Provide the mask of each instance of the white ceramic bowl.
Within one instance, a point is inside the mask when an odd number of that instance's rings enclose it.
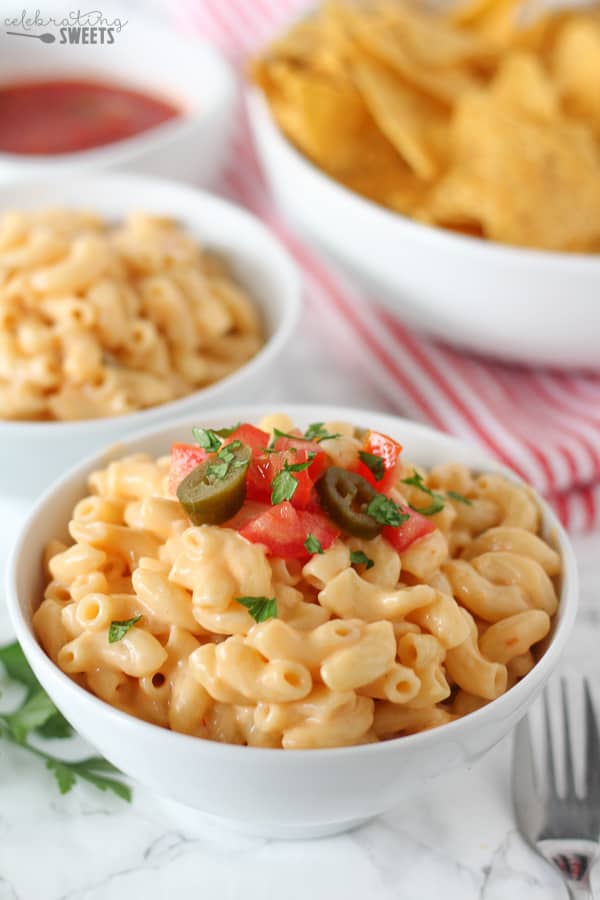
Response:
[[[226,201],[184,185],[156,179],[124,175],[106,174],[87,177],[38,181],[26,180],[0,188],[0,208],[30,208],[56,205],[92,209],[111,220],[118,219],[131,210],[143,210],[175,217],[204,245],[223,252],[239,282],[247,288],[265,323],[266,343],[256,356],[226,378],[178,400],[127,415],[75,422],[12,422],[0,419],[0,495],[34,498],[61,472],[94,450],[116,441],[136,429],[184,414],[191,415],[220,403],[244,402],[260,399],[262,389],[272,378],[274,365],[295,332],[300,309],[300,283],[294,265],[276,240],[257,219]]]
[[[130,87],[174,103],[183,111],[181,116],[147,132],[120,142],[76,153],[42,156],[0,153],[0,180],[20,176],[56,175],[66,171],[70,175],[94,169],[116,168],[190,181],[201,187],[212,184],[226,161],[236,101],[235,81],[229,66],[217,51],[204,41],[184,36],[164,28],[136,19],[115,35],[113,44],[61,45],[56,28],[57,42],[47,45],[36,40],[3,35],[0,77],[2,83],[50,79],[90,79],[123,87]]]
[[[600,368],[600,304],[597,297],[600,280],[600,255],[566,254],[519,249],[454,234],[446,230],[423,225],[383,208],[342,186],[322,172],[295,149],[278,128],[261,93],[253,89],[248,92],[248,109],[257,150],[279,206],[302,231],[352,273],[372,297],[409,325],[439,339],[472,351],[517,362],[576,368]]]
[[[531,672],[505,695],[475,713],[434,730],[381,743],[349,748],[291,751],[225,745],[174,733],[123,714],[78,686],[49,660],[35,639],[30,618],[42,595],[41,559],[44,546],[51,538],[63,536],[73,506],[84,494],[87,475],[115,454],[106,452],[74,468],[45,494],[23,527],[9,563],[6,582],[9,611],[19,641],[40,682],[75,728],[117,766],[157,792],[245,832],[277,837],[313,837],[345,830],[402,802],[408,822],[424,782],[454,768],[468,766],[500,740],[526,712],[554,668],[574,622],[578,593],[576,565],[570,543],[551,510],[542,503],[545,532],[555,536],[563,559],[564,575],[555,631],[547,651]],[[454,459],[480,470],[501,472],[514,481],[518,478],[477,449],[416,423],[376,413],[341,408],[291,405],[285,409],[301,427],[313,421],[344,420],[380,429],[403,442],[408,458],[427,465]],[[185,437],[193,424],[221,427],[240,420],[257,421],[267,408],[239,406],[181,420],[128,439],[117,453],[145,451],[158,455],[167,451],[172,441]]]

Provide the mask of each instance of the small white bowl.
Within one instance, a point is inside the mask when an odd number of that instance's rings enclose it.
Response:
[[[279,129],[262,94],[250,88],[247,103],[255,144],[279,206],[307,235],[349,270],[372,296],[404,322],[432,336],[474,352],[530,365],[539,364],[569,368],[600,368],[600,304],[597,297],[600,280],[600,255],[572,254],[521,249],[459,235],[443,229],[423,225],[380,206],[351,191],[326,175],[295,149]]]
[[[184,414],[192,414],[219,404],[260,399],[262,388],[272,381],[274,365],[293,336],[298,320],[301,302],[300,283],[295,266],[277,241],[255,217],[226,201],[178,183],[128,175],[106,174],[87,177],[38,181],[26,180],[0,187],[0,209],[58,206],[90,209],[111,220],[121,219],[128,212],[138,210],[175,217],[203,245],[222,252],[230,263],[235,276],[248,292],[263,318],[266,334],[265,344],[253,358],[226,378],[175,401],[130,414],[76,422],[28,422],[0,420],[0,495],[35,498],[62,472],[94,450],[117,441],[134,430]]]
[[[118,87],[130,87],[173,103],[182,111],[180,116],[153,129],[122,141],[75,153],[32,156],[0,152],[0,180],[23,176],[54,176],[66,171],[70,175],[95,169],[119,169],[189,181],[199,186],[211,186],[226,162],[236,102],[235,79],[225,59],[206,42],[136,20],[114,35],[114,44],[63,45],[58,42],[45,46],[30,38],[2,36],[1,84],[43,80],[89,79]]]
[[[189,418],[134,436],[116,451],[106,452],[79,465],[51,487],[37,505],[20,533],[8,567],[6,585],[9,611],[18,639],[39,681],[74,727],[116,766],[157,792],[244,832],[274,837],[295,838],[314,837],[344,831],[402,802],[408,819],[425,781],[455,768],[468,766],[505,736],[526,712],[555,667],[574,622],[578,591],[576,563],[570,543],[553,512],[542,502],[544,532],[556,541],[564,566],[559,609],[555,629],[547,651],[528,675],[500,698],[476,712],[437,729],[381,743],[348,748],[289,751],[225,745],[179,734],[144,722],[112,708],[76,684],[48,659],[33,634],[30,618],[41,600],[43,585],[41,566],[43,549],[49,540],[63,535],[74,504],[84,495],[88,473],[125,452],[165,453],[172,442],[185,437],[194,423],[219,428],[240,420],[256,421],[269,410],[265,406],[249,407],[241,406]],[[428,465],[456,459],[478,470],[500,472],[515,482],[520,479],[478,449],[418,424],[382,414],[344,408],[290,405],[285,410],[303,427],[314,421],[343,420],[383,430],[403,443],[407,458]]]

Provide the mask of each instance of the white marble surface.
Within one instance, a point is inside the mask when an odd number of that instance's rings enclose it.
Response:
[[[510,741],[505,741],[470,771],[457,771],[429,786],[418,799],[351,833],[321,841],[286,843],[243,837],[201,825],[190,815],[135,786],[131,806],[83,784],[61,798],[50,775],[36,759],[0,741],[0,900],[164,900],[171,897],[210,900],[269,900],[276,897],[286,900],[362,900],[366,898],[416,900],[559,900],[567,895],[556,877],[529,851],[516,832],[509,792]],[[318,338],[311,322],[306,321],[273,393],[273,403],[281,406],[284,399],[351,403],[358,406],[386,408],[351,364],[332,358]],[[582,574],[582,601],[578,624],[563,661],[565,668],[600,673],[600,534],[575,541]],[[0,548],[5,552],[23,508],[5,500],[0,507]],[[12,637],[4,609],[0,610],[0,642]]]

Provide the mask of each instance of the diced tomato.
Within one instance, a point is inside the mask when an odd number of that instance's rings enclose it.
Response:
[[[192,470],[206,459],[209,455],[206,450],[195,444],[175,443],[171,449],[171,456],[169,476],[169,491],[175,495],[179,484]]]
[[[355,470],[381,493],[387,494],[394,485],[398,468],[398,462],[403,449],[401,445],[389,436],[375,431],[368,431],[363,442],[363,450],[382,459],[384,468],[384,475],[378,482],[370,468],[361,460]]]
[[[305,509],[310,512],[314,512],[318,513],[322,515],[323,513],[319,497],[315,488],[313,487],[308,501]]]
[[[222,524],[222,527],[233,529],[238,531],[268,510],[272,508],[270,504],[250,500],[246,500],[243,506],[233,517]]]
[[[311,555],[305,548],[304,544],[310,533],[318,540],[324,550],[328,549],[341,532],[324,515],[297,509],[287,500],[272,507],[240,529],[240,534],[251,542],[265,545],[269,554],[287,559],[307,560]]]
[[[308,454],[314,454],[314,457],[307,471],[314,483],[327,465],[327,456],[318,443],[299,439],[295,440],[291,438],[280,437],[275,440],[275,448],[280,451],[289,451],[287,458],[289,463],[305,461],[308,459]],[[302,453],[303,450],[305,454],[301,459],[298,454]]]
[[[315,452],[315,457],[308,468],[291,472],[298,485],[291,498],[292,505],[300,509],[305,508],[309,502],[316,478],[321,472],[326,461],[325,455],[317,445],[285,438],[278,438],[272,453],[254,452],[248,471],[247,482],[247,496],[249,500],[270,502],[273,480],[283,470],[286,463],[289,465],[302,464],[308,461],[309,453]]]
[[[269,434],[256,427],[248,423],[244,423],[239,426],[230,436],[224,439],[222,445],[225,446],[233,442],[238,440],[252,449],[253,453],[258,453],[268,446],[269,440]]]
[[[385,526],[382,530],[382,535],[394,548],[397,552],[401,553],[416,541],[435,530],[435,524],[427,517],[407,507],[402,507],[402,513],[409,514],[410,518],[397,527]]]

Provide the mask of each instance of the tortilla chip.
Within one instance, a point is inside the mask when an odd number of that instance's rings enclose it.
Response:
[[[492,93],[500,102],[535,118],[547,121],[554,119],[560,114],[559,97],[555,85],[537,58],[532,54],[521,51],[516,51],[506,56],[491,86]]]
[[[280,124],[288,136],[314,161],[333,174],[342,174],[356,165],[365,143],[370,140],[377,140],[378,131],[374,127],[367,109],[359,93],[351,82],[332,78],[282,62],[274,62],[268,68],[271,87],[272,104]]]
[[[432,180],[442,167],[444,135],[448,122],[448,114],[439,104],[427,97],[419,94],[389,68],[364,53],[357,55],[351,67],[356,84],[368,109],[379,127],[416,175],[426,180]]]
[[[600,130],[600,22],[595,21],[591,19],[573,19],[563,28],[558,38],[552,61],[553,71],[567,110],[572,114],[586,120],[591,120],[595,129]]]
[[[458,67],[443,69],[429,69],[411,55],[401,37],[394,33],[387,22],[382,17],[358,15],[350,16],[352,32],[360,46],[374,57],[394,70],[407,82],[417,88],[430,97],[451,107],[457,97],[478,85],[479,80],[475,74]]]
[[[564,119],[548,123],[537,121],[481,92],[464,98],[458,106],[452,131],[454,164],[450,172],[432,193],[427,211],[433,220],[481,221],[485,233],[490,239],[512,244],[554,250],[587,251],[600,240],[600,151],[586,128]]]

